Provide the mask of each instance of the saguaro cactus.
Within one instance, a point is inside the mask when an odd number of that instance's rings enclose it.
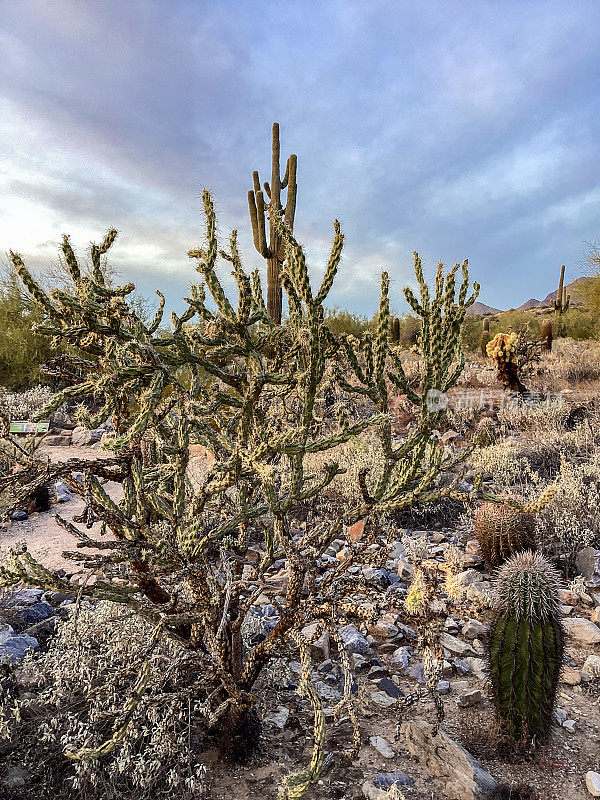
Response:
[[[541,334],[540,339],[542,350],[550,353],[552,349],[553,333],[552,323],[550,319],[544,319],[541,326]]]
[[[561,270],[557,294],[557,298],[552,301],[552,305],[558,315],[558,336],[564,336],[564,324],[562,318],[563,314],[567,311],[570,305],[570,296],[564,287],[565,265],[561,265]]]
[[[498,574],[496,610],[488,643],[488,664],[494,702],[502,731],[514,741],[520,742],[544,740],[550,730],[564,647],[564,636],[558,592],[560,581],[558,572],[539,553],[525,552],[514,557],[503,566]]]
[[[391,340],[392,344],[397,345],[400,341],[400,320],[397,316],[391,319]]]
[[[477,509],[474,520],[474,533],[486,561],[490,566],[495,567],[500,565],[509,558],[519,552],[535,548],[535,529],[536,525],[534,515],[509,506],[490,502],[486,502]]]
[[[267,262],[267,310],[270,318],[276,325],[281,323],[282,307],[281,269],[285,256],[285,248],[272,216],[269,221],[269,244],[266,238],[266,223],[267,209],[261,187],[258,171],[253,171],[253,190],[248,191],[248,201],[255,248]],[[272,129],[272,160],[271,183],[265,182],[264,189],[271,204],[277,210],[282,209],[281,200],[281,191],[287,188],[286,203],[284,214],[284,220],[289,230],[293,232],[297,191],[296,175],[297,171],[297,157],[294,153],[288,157],[285,175],[281,179],[280,168],[280,148],[279,125],[276,121]]]
[[[486,356],[486,351],[487,345],[491,339],[490,328],[490,323],[488,318],[484,318],[483,322],[482,333],[480,339],[480,350],[482,355]]]

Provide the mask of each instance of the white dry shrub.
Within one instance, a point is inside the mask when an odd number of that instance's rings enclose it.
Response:
[[[491,478],[498,486],[505,486],[518,487],[521,493],[526,493],[539,484],[539,475],[532,469],[529,459],[522,454],[522,446],[512,441],[506,441],[475,450],[470,458],[470,464],[486,478]]]
[[[8,416],[10,420],[31,420],[56,393],[47,386],[39,385],[22,392],[14,392],[0,388],[0,413]],[[68,415],[64,409],[59,409],[53,413],[53,419],[59,424],[67,423],[69,419]]]
[[[505,431],[511,430],[515,431],[528,430],[550,432],[561,432],[565,430],[565,423],[569,414],[570,408],[568,404],[564,402],[561,395],[550,396],[540,402],[512,402],[508,403],[498,410],[497,418]]]
[[[32,784],[39,796],[52,788],[54,798],[141,798],[174,797],[184,800],[203,797],[205,768],[198,761],[191,745],[197,733],[193,722],[199,715],[193,691],[181,690],[180,680],[186,673],[186,652],[164,636],[150,656],[153,662],[148,688],[134,714],[123,741],[107,757],[87,761],[66,759],[63,751],[98,746],[112,736],[113,726],[124,720],[123,708],[135,683],[141,665],[147,655],[151,625],[115,604],[104,602],[94,607],[83,602],[78,615],[74,613],[61,625],[47,652],[28,657],[17,673],[17,680],[31,691],[26,699],[20,699],[15,708],[5,708],[0,723],[0,733],[19,738],[18,756],[20,765],[30,772]]]
[[[580,464],[569,462],[564,456],[561,461],[560,472],[556,481],[557,491],[554,501],[538,515],[538,529],[543,549],[551,551],[557,550],[566,556],[571,565],[578,551],[584,547],[598,542],[600,538],[600,459],[596,458],[588,463]]]

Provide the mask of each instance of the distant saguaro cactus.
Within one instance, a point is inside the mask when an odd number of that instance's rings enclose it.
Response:
[[[551,725],[564,648],[564,636],[558,591],[560,584],[559,574],[541,554],[525,551],[504,564],[498,575],[495,619],[492,623],[487,656],[493,700],[503,733],[516,742],[541,741],[548,735]]]
[[[536,544],[535,535],[536,524],[534,515],[507,505],[500,505],[496,503],[486,502],[477,509],[474,520],[474,532],[486,562],[493,567],[499,566],[509,558],[522,551],[535,548]]]
[[[490,328],[490,323],[489,318],[484,318],[483,322],[482,333],[480,339],[480,350],[482,355],[486,356],[486,351],[487,345],[491,339]]]
[[[269,221],[269,244],[266,238],[266,223],[267,207],[261,187],[258,171],[253,171],[253,190],[248,191],[248,201],[255,248],[263,258],[267,259],[267,311],[271,320],[276,324],[281,324],[282,306],[281,268],[285,257],[285,247],[281,236],[271,217]],[[293,232],[297,192],[296,176],[297,172],[297,157],[294,153],[288,157],[285,175],[281,179],[280,166],[280,148],[279,125],[276,121],[272,128],[272,160],[271,183],[265,182],[264,188],[271,205],[277,211],[282,210],[281,199],[281,191],[287,188],[286,205],[284,211],[284,220],[289,230]]]
[[[562,318],[564,313],[566,313],[570,305],[570,296],[564,286],[565,265],[562,265],[560,274],[559,285],[556,299],[552,301],[552,305],[558,315],[558,326],[557,335],[564,336],[564,324]]]
[[[391,340],[392,344],[397,345],[400,341],[400,320],[398,317],[394,317],[391,321]]]
[[[540,340],[542,349],[546,352],[551,352],[552,348],[553,336],[553,332],[552,323],[550,319],[544,319],[541,326],[541,333]]]

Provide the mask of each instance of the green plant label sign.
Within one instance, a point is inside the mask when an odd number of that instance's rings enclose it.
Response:
[[[20,434],[18,433],[27,434],[47,433],[49,429],[49,420],[45,421],[36,422],[22,421],[15,421],[10,423],[10,433]]]

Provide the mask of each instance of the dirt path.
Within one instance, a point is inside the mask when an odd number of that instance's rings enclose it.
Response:
[[[75,539],[56,522],[55,515],[59,514],[69,521],[83,510],[84,504],[82,499],[74,495],[70,502],[53,505],[49,511],[32,514],[29,519],[21,522],[11,522],[8,528],[0,529],[0,555],[19,543],[25,541],[32,556],[50,569],[64,569],[71,573],[80,571],[77,563],[70,559],[63,558],[62,553],[66,551],[75,551],[90,552],[89,548],[77,548]],[[40,454],[48,456],[53,463],[74,458],[95,458],[110,457],[112,453],[107,453],[87,447],[41,447]],[[105,488],[113,499],[118,500],[122,495],[120,484],[108,483]],[[95,524],[87,533],[92,538],[99,537],[99,524]]]

